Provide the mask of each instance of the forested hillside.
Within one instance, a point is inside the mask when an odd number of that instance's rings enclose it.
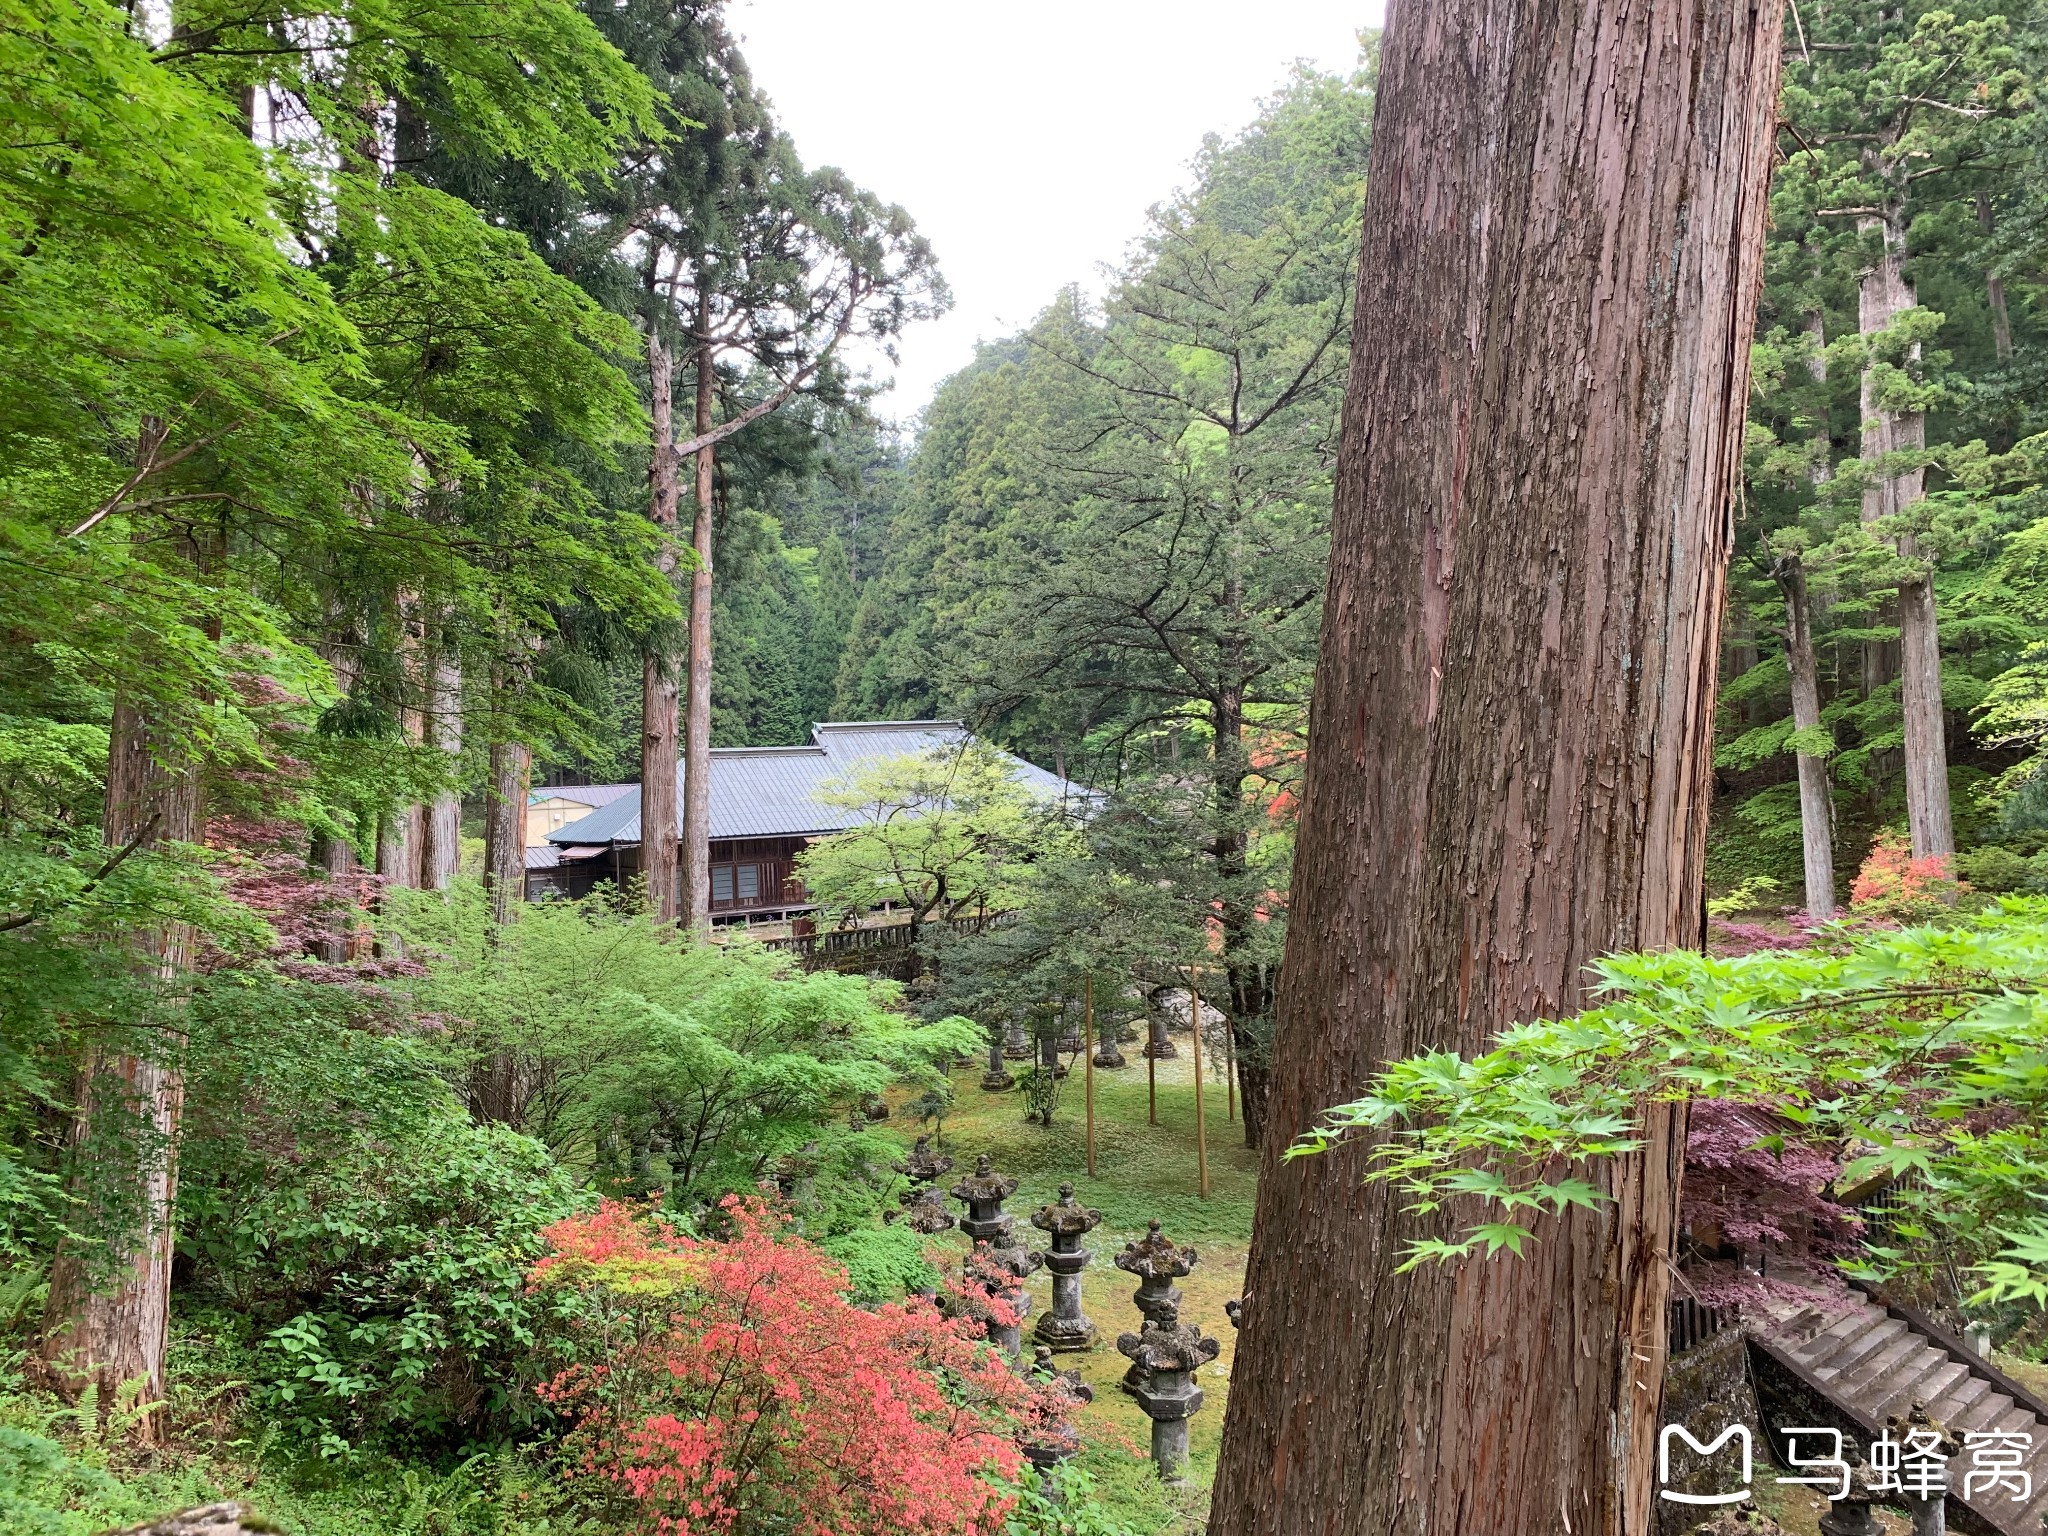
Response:
[[[1831,915],[1881,830],[1896,825],[1917,857],[1962,852],[1957,871],[1988,892],[2048,883],[2048,779],[2040,771],[2045,624],[2042,384],[2048,373],[2042,309],[2048,129],[2032,84],[2043,18],[2002,5],[1913,16],[1837,7],[1788,40],[1784,154],[1777,167],[1726,631],[1710,880],[1716,892]],[[925,412],[878,567],[863,583],[834,702],[842,715],[969,715],[1043,761],[1068,760],[1108,784],[1236,735],[1255,786],[1284,794],[1296,753],[1316,630],[1342,359],[1326,346],[1351,282],[1339,223],[1363,192],[1370,71],[1353,81],[1299,78],[1240,136],[1206,145],[1186,191],[1156,210],[1103,306],[1066,289],[1026,333],[989,344]],[[1826,905],[1803,887],[1801,783],[1809,786],[1805,836],[1834,888]]]

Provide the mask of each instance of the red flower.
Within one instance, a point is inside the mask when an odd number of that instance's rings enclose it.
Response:
[[[721,1211],[733,1234],[723,1240],[695,1239],[617,1202],[547,1230],[552,1252],[532,1270],[532,1284],[572,1294],[568,1347],[596,1364],[569,1363],[540,1393],[575,1421],[568,1447],[577,1466],[629,1493],[648,1531],[675,1536],[774,1529],[819,1536],[993,1536],[1010,1504],[996,1480],[1019,1473],[1018,1434],[1058,1415],[1062,1407],[978,1339],[976,1325],[916,1297],[867,1310],[847,1300],[845,1272],[762,1201],[729,1197]]]

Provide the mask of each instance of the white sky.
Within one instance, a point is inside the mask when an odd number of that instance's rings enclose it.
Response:
[[[971,361],[974,344],[1023,327],[1070,280],[1100,292],[1099,265],[1117,260],[1140,230],[1145,210],[1186,180],[1186,165],[1208,130],[1230,135],[1253,117],[1257,100],[1281,83],[1294,59],[1347,73],[1356,63],[1355,31],[1383,19],[1380,0],[859,0],[734,0],[728,14],[756,76],[808,165],[835,164],[879,196],[904,206],[931,240],[956,302],[951,314],[908,330],[893,370],[884,356],[855,357],[897,385],[876,403],[881,414],[906,419],[925,405],[938,381]]]

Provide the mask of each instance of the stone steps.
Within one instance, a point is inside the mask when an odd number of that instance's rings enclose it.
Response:
[[[1856,1296],[1830,1309],[1808,1307],[1759,1332],[1758,1336],[1799,1366],[1827,1399],[1849,1411],[1844,1418],[1875,1424],[1906,1414],[1917,1401],[1955,1434],[1989,1430],[2028,1432],[2034,1436],[2031,1459],[2032,1491],[2026,1502],[2015,1501],[2003,1490],[1964,1495],[1964,1480],[1972,1462],[1967,1452],[1951,1460],[1950,1527],[1962,1531],[1989,1530],[2001,1536],[2042,1536],[2048,1508],[2048,1421],[1973,1369],[1974,1358],[1867,1297]]]

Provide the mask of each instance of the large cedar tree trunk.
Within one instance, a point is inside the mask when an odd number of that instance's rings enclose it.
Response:
[[[682,920],[693,934],[708,934],[710,923],[709,830],[712,640],[714,451],[706,445],[695,452],[693,541],[696,563],[692,579],[689,609],[689,672],[684,737],[685,764],[682,839]],[[708,291],[698,301],[694,431],[699,438],[711,431],[715,378]]]
[[[74,1188],[82,1207],[67,1219],[105,1243],[60,1242],[51,1268],[41,1352],[53,1382],[72,1396],[96,1380],[102,1404],[111,1407],[121,1384],[140,1379],[145,1402],[162,1399],[174,1230],[177,1140],[184,1088],[166,1036],[162,1052],[146,1055],[96,1049],[85,1062],[72,1138]],[[157,737],[131,701],[118,699],[113,716],[103,835],[109,849],[199,840],[200,792],[196,767]],[[190,965],[194,936],[189,925],[171,923],[137,934],[137,963],[161,985],[172,985]],[[155,1414],[140,1425],[144,1439],[156,1438]]]
[[[485,883],[490,896],[493,921],[500,926],[513,920],[524,897],[525,873],[524,868],[526,805],[529,794],[532,762],[531,747],[520,742],[497,742],[490,747],[485,830]]]
[[[1810,919],[1827,922],[1835,913],[1831,799],[1826,757],[1801,752],[1796,754],[1802,833],[1805,905]],[[1782,593],[1785,610],[1785,652],[1790,682],[1793,724],[1801,732],[1820,726],[1818,661],[1813,639],[1812,606],[1805,570],[1796,555],[1778,560],[1773,573]]]
[[[1313,1531],[1329,1536],[1554,1536],[1648,1531],[1683,1122],[1669,1109],[1647,1115],[1645,1151],[1600,1174],[1616,1200],[1597,1214],[1543,1224],[1529,1257],[1396,1273],[1412,1237],[1438,1234],[1476,1211],[1413,1217],[1400,1190],[1364,1182],[1365,1148],[1283,1162],[1289,1141],[1384,1062],[1429,1048],[1478,1052],[1507,1024],[1580,1008],[1592,960],[1609,951],[1697,942],[1718,633],[1774,127],[1781,19],[1774,0],[1676,0],[1652,6],[1521,0],[1396,0],[1385,33],[1318,676],[1246,1304],[1209,1527],[1214,1536]]]
[[[678,692],[675,659],[666,646],[649,646],[643,660],[643,720],[640,769],[641,799],[641,864],[648,902],[658,924],[675,923],[681,911],[675,854],[678,833],[676,783],[678,755]],[[673,367],[666,347],[658,333],[650,329],[648,345],[651,380],[652,441],[650,515],[665,537],[658,561],[663,575],[672,581],[677,563],[672,540],[678,519],[678,493],[672,417]]]
[[[452,774],[459,759],[462,745],[461,670],[454,654],[437,644],[427,658],[426,730],[428,743],[440,752]],[[443,788],[422,810],[421,825],[419,889],[446,890],[460,870],[461,800],[453,788]]]
[[[1898,642],[1897,663],[1902,702],[1904,775],[1912,852],[1916,858],[1951,855],[1955,851],[1948,786],[1936,608],[1931,571],[1901,582],[1897,596]],[[1858,222],[1863,232],[1880,234],[1883,250],[1877,263],[1863,274],[1859,288],[1859,328],[1866,336],[1882,331],[1918,301],[1912,283],[1905,277],[1906,240],[1903,188],[1886,201],[1882,215]],[[1860,392],[1864,459],[1874,465],[1887,454],[1919,451],[1925,444],[1924,416],[1919,412],[1891,410],[1878,403],[1875,366],[1866,368]],[[1901,513],[1924,497],[1924,470],[1915,466],[1895,473],[1872,473],[1866,482],[1861,509],[1865,524]],[[1911,535],[1899,535],[1895,541],[1900,558],[1910,566],[1919,566]]]

